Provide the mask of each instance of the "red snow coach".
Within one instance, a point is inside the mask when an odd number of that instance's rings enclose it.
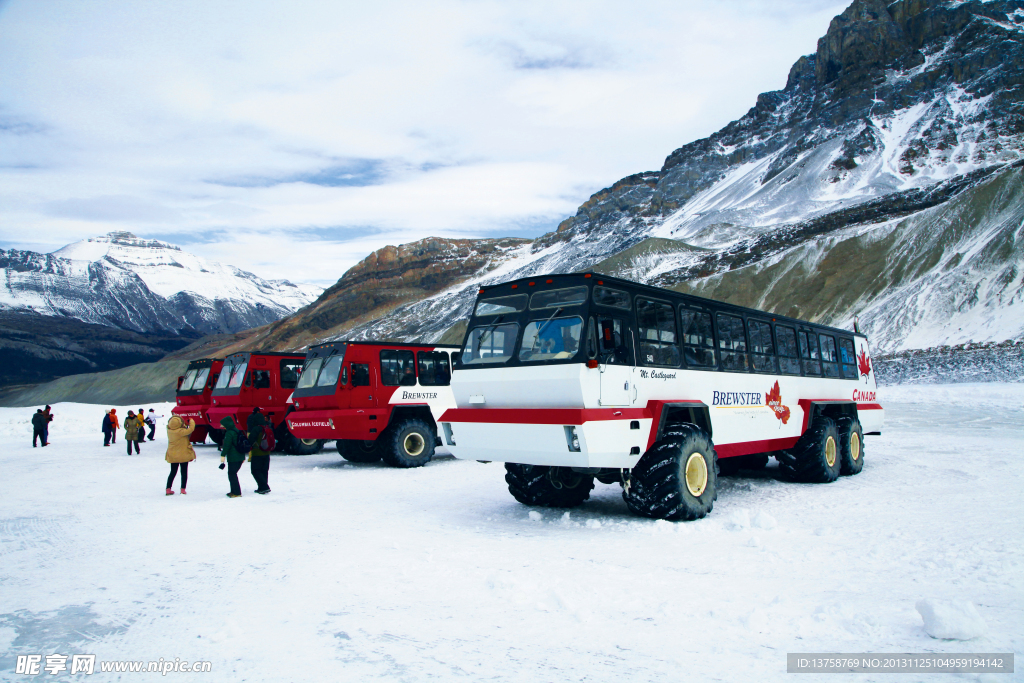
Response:
[[[217,428],[216,440],[222,438],[224,432],[218,427],[225,416],[233,418],[237,427],[244,431],[248,417],[258,405],[269,423],[273,426],[278,449],[293,455],[305,455],[320,452],[323,443],[315,438],[300,438],[289,432],[285,418],[290,409],[289,398],[297,383],[306,356],[299,354],[264,352],[241,352],[226,357],[217,383],[212,393],[212,403],[207,412],[209,423]]]
[[[184,376],[180,377],[176,397],[176,405],[172,410],[172,414],[182,418],[187,426],[190,419],[195,421],[196,427],[189,439],[195,443],[203,443],[209,433],[218,444],[220,440],[211,433],[210,426],[207,420],[206,413],[211,404],[211,393],[218,380],[223,360],[207,358],[191,361]]]
[[[675,520],[703,518],[713,507],[719,470],[763,468],[774,455],[785,477],[807,482],[828,482],[860,472],[864,462],[863,435],[881,432],[884,412],[877,401],[868,340],[862,334],[592,273],[533,277],[480,289],[459,362],[455,366],[452,389],[458,405],[440,418],[448,449],[458,458],[505,462],[509,492],[524,504],[560,507],[576,506],[588,498],[595,481],[622,484],[626,506],[635,514]]]
[[[419,467],[430,461],[438,444],[437,420],[444,411],[455,406],[450,384],[452,362],[457,358],[458,346],[356,342],[336,342],[310,347],[305,365],[293,396],[294,410],[287,418],[291,432],[306,439],[336,440],[339,453],[349,461],[366,463],[381,460],[394,467]]]

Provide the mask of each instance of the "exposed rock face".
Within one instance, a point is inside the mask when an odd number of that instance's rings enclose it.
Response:
[[[385,247],[376,251],[347,271],[337,283],[325,291],[318,299],[295,315],[272,325],[263,333],[246,343],[267,348],[298,348],[323,337],[337,335],[355,326],[359,321],[376,318],[400,305],[410,301],[417,301],[458,283],[475,274],[489,271],[518,254],[529,241],[515,238],[484,240],[428,238],[409,244]]]
[[[902,0],[888,5],[880,0],[855,0],[830,26],[815,50],[792,65],[784,90],[762,93],[747,114],[710,136],[672,151],[660,170],[631,175],[594,194],[554,231],[509,255],[499,270],[460,268],[458,276],[434,291],[388,276],[385,287],[368,292],[355,268],[331,290],[340,305],[328,307],[323,323],[285,321],[275,327],[308,326],[316,332],[279,337],[289,345],[333,337],[434,341],[455,338],[480,285],[542,273],[594,269],[656,284],[677,287],[830,324],[846,325],[858,312],[878,351],[931,347],[973,339],[998,341],[1024,334],[1024,315],[1018,314],[1024,264],[1013,222],[1022,184],[1019,162],[1024,156],[1024,0]],[[378,268],[385,253],[364,268]]]

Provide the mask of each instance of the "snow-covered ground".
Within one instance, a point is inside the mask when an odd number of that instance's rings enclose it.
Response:
[[[900,387],[879,390],[889,423],[883,436],[867,438],[864,473],[825,486],[777,482],[773,464],[763,476],[723,479],[715,511],[704,521],[676,524],[630,517],[616,487],[599,485],[590,502],[573,511],[528,510],[505,491],[502,466],[443,458],[415,471],[344,463],[332,449],[311,457],[273,457],[269,496],[259,496],[245,467],[242,499],[226,499],[227,483],[214,447],[201,447],[185,495],[163,496],[165,435],[130,459],[119,444],[103,449],[97,406],[57,404],[49,448],[30,448],[29,409],[0,409],[0,430],[8,445],[0,455],[0,680],[34,680],[13,674],[17,654],[97,654],[97,660],[207,660],[213,672],[191,677],[214,681],[624,681],[786,681],[786,652],[1024,652],[1024,384]],[[965,600],[974,604],[988,632],[970,641],[936,640],[927,635],[915,605],[921,600]],[[100,674],[80,680],[156,680],[158,674]],[[843,681],[894,680],[890,674],[846,675]],[[978,680],[977,675],[937,675],[913,680]],[[1019,672],[981,680],[1022,680]]]

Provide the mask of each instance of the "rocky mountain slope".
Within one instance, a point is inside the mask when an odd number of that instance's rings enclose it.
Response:
[[[747,114],[714,134],[671,152],[660,170],[631,175],[594,195],[552,233],[504,252],[477,268],[442,249],[426,250],[416,264],[399,259],[382,270],[397,292],[384,305],[348,303],[380,265],[381,252],[347,273],[321,299],[251,343],[294,349],[324,338],[391,338],[422,341],[457,338],[479,285],[538,273],[593,269],[844,327],[858,314],[879,352],[1024,337],[1021,240],[1022,160],[1024,156],[1024,0],[898,0],[855,0],[831,25],[815,51],[794,63],[784,90],[763,93]],[[434,268],[451,273],[444,287],[401,290],[403,277]],[[333,311],[323,323],[316,311]],[[420,250],[419,243],[395,250]]]
[[[307,285],[298,286],[286,281],[268,281],[233,266],[211,262],[163,242],[140,239],[128,232],[112,232],[105,236],[74,243],[50,254],[13,250],[0,250],[0,265],[4,270],[4,281],[0,291],[0,311],[29,311],[142,333],[190,335],[231,333],[269,323],[289,314],[316,298],[322,289]]]

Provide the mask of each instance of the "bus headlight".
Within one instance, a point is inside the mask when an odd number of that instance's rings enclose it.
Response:
[[[445,439],[446,444],[450,446],[455,446],[456,444],[453,435],[452,428],[450,423],[442,423],[442,428],[444,433]]]
[[[564,426],[565,436],[569,452],[579,452],[581,451],[579,438],[575,426]]]

